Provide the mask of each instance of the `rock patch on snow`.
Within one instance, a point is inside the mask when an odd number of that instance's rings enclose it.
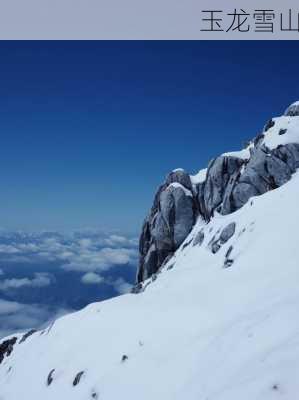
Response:
[[[50,386],[53,381],[54,377],[53,379],[53,375],[55,371],[55,369],[52,369],[49,373],[47,377],[47,386]]]
[[[84,375],[84,371],[81,371],[77,373],[73,381],[73,386],[77,386],[79,384],[82,377]]]
[[[7,357],[12,353],[14,346],[17,341],[17,337],[13,337],[11,338],[6,340],[1,343],[0,344],[0,365],[4,359],[5,355]]]

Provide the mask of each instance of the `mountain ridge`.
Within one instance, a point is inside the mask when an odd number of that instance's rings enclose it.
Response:
[[[0,368],[0,400],[50,400],[59,399],[86,400],[91,399],[113,400],[117,399],[144,400],[160,399],[167,400],[274,400],[294,400],[299,390],[298,375],[299,371],[298,270],[299,173],[295,170],[285,183],[260,195],[251,197],[243,206],[230,213],[214,212],[209,219],[203,218],[197,208],[197,217],[184,239],[186,230],[173,229],[173,237],[181,243],[177,249],[166,257],[158,270],[139,282],[133,293],[90,305],[80,311],[58,319],[46,329],[9,336],[0,343],[4,352]],[[193,206],[193,187],[181,189],[184,176],[180,176],[180,182],[173,182],[173,174],[167,184],[171,197],[179,188],[180,196],[176,199],[178,206]],[[201,172],[196,178],[190,178],[191,184],[202,183],[205,174]],[[299,133],[299,127],[291,130],[292,141]],[[299,116],[287,116],[293,119],[291,124],[297,125]],[[155,212],[161,194],[165,188],[156,197]],[[193,214],[182,214],[190,222]],[[276,125],[281,130],[279,119]]]
[[[251,197],[260,195],[281,186],[288,181],[299,166],[299,124],[298,120],[299,110],[299,103],[295,102],[288,107],[283,116],[269,120],[261,133],[248,143],[245,149],[238,151],[223,154],[211,160],[206,169],[202,170],[195,176],[190,175],[183,169],[173,170],[166,178],[165,182],[159,187],[149,214],[143,224],[139,247],[140,257],[139,268],[137,274],[137,282],[142,282],[158,271],[179,247],[188,235],[195,223],[198,217],[208,222],[216,212],[223,214],[229,214],[241,208]]]

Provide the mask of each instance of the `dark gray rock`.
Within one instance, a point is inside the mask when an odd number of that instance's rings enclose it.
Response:
[[[178,248],[189,233],[195,221],[195,206],[193,196],[188,195],[182,186],[175,186],[169,185],[166,190],[161,193],[160,202],[160,207],[159,220],[162,230],[167,229],[168,235],[167,241],[163,247],[169,248],[173,247]],[[159,227],[158,220],[157,218],[156,230],[154,230],[154,235],[157,240],[157,246],[159,249],[159,244],[163,242],[163,238],[162,235],[158,235]]]
[[[220,240],[213,242],[211,246],[211,250],[213,254],[217,253],[221,247],[221,245],[219,241]]]
[[[204,236],[204,231],[202,230],[200,230],[197,234],[193,242],[193,246],[201,246],[204,240],[205,234]]]
[[[77,386],[79,384],[82,377],[84,373],[84,371],[81,371],[77,373],[75,377],[73,382],[73,386]]]
[[[173,171],[167,176],[166,180],[166,184],[167,186],[171,184],[172,183],[179,183],[183,186],[191,191],[192,191],[192,185],[191,181],[190,176],[187,172],[182,169],[178,169]]]
[[[263,131],[266,132],[275,125],[275,121],[272,119],[270,119],[265,126]]]
[[[137,294],[141,292],[143,288],[143,286],[141,282],[139,283],[137,283],[132,287],[131,292],[133,294]]]
[[[50,386],[53,381],[53,375],[55,371],[55,369],[52,369],[49,373],[47,377],[47,386]]]
[[[169,253],[165,259],[164,260],[162,264],[161,263],[161,268],[163,268],[173,256],[173,253]]]
[[[224,244],[234,235],[235,231],[236,224],[233,222],[229,224],[221,231],[220,236],[219,234],[220,230],[217,231],[217,232],[212,238],[208,244],[208,246],[213,254],[217,253],[219,251],[223,244]]]
[[[295,143],[281,145],[274,149],[266,148],[265,141],[267,131],[275,125],[275,121],[271,119],[264,128],[263,133],[259,134],[251,141],[247,159],[223,155],[214,159],[209,163],[205,181],[193,186],[189,175],[182,169],[173,171],[168,175],[165,182],[159,188],[154,198],[153,205],[143,225],[139,243],[140,261],[137,276],[137,282],[141,282],[156,273],[168,261],[184,241],[190,232],[199,214],[204,221],[209,221],[217,211],[223,215],[229,214],[237,210],[247,203],[252,197],[261,195],[286,183],[299,167],[299,144]],[[222,245],[234,234],[235,224],[231,224],[221,232],[219,237],[213,239],[208,245],[212,252],[216,253]],[[285,115],[290,116],[299,115],[299,102],[288,107]],[[204,234],[199,232],[193,241],[193,246],[203,244]],[[281,129],[279,135],[286,134],[286,129]]]
[[[234,157],[228,156],[220,156],[211,162],[208,167],[207,176],[205,183],[203,196],[203,200],[204,204],[200,205],[200,209],[205,209],[205,218],[208,220],[213,216],[214,210],[218,209],[222,202],[225,194],[225,191],[230,180],[233,179],[239,173],[240,169],[244,162],[242,159]]]
[[[36,332],[38,332],[34,329],[33,329],[29,331],[23,335],[19,342],[19,344],[20,344],[27,340],[27,338],[34,334]]]
[[[233,223],[228,224],[222,231],[220,235],[220,240],[221,244],[223,244],[225,243],[234,235],[236,226],[235,222],[231,222]]]
[[[146,219],[145,220],[142,227],[142,231],[139,243],[139,251],[142,256],[145,256],[147,253],[149,249],[151,241],[150,226],[149,221],[150,220]]]
[[[17,337],[13,337],[11,338],[6,340],[1,343],[0,344],[0,365],[4,359],[5,355],[7,357],[12,353],[13,349],[14,346],[17,340]]]
[[[227,185],[224,192],[223,196],[223,200],[220,209],[221,214],[225,215],[230,213],[236,210],[237,208],[234,197],[233,192],[240,177],[240,171],[238,171],[232,176]]]
[[[267,161],[265,165],[265,168],[268,174],[268,182],[269,180],[271,186],[270,189],[279,187],[286,183],[291,177],[291,171],[287,163],[286,163],[279,158],[275,156],[276,155],[272,152],[270,156],[267,157]]]
[[[165,184],[161,185],[155,197],[154,203],[149,215],[143,225],[142,232],[139,243],[140,261],[137,277],[137,282],[141,282],[157,272],[167,258],[174,253],[184,241],[194,225],[198,211],[197,210],[195,195],[193,192],[190,177],[184,170],[177,170],[172,172],[167,176]]]
[[[142,260],[140,264],[140,268],[138,272],[138,282],[145,280],[157,271],[157,266],[159,263],[158,252],[155,246],[155,243],[152,243],[151,247],[146,255]],[[161,253],[160,256],[161,258]]]
[[[175,264],[170,264],[167,268],[167,270],[169,270],[173,269],[174,265]]]
[[[225,255],[225,258],[228,258],[230,255],[233,249],[233,246],[230,246],[227,251]]]
[[[287,131],[287,129],[280,129],[278,133],[278,135],[284,135]]]
[[[207,212],[205,208],[204,192],[206,181],[203,182],[198,184],[196,190],[197,188],[196,196],[196,200],[199,214],[205,218],[205,217],[207,214]]]
[[[292,174],[293,173],[299,168],[299,144],[295,143],[290,143],[283,146],[279,146],[275,149],[272,151],[273,155],[283,161],[289,168]]]
[[[187,247],[189,246],[193,239],[188,240],[186,243],[184,243],[181,249],[183,250]]]
[[[263,145],[254,149],[250,159],[244,166],[243,171],[228,184],[225,191],[224,198],[221,208],[221,213],[225,215],[230,213],[242,207],[251,197],[260,195],[268,191],[276,188],[287,182],[295,171],[299,166],[299,145],[295,143],[281,146],[273,150],[269,150]]]
[[[260,194],[257,188],[253,185],[249,183],[243,182],[238,182],[238,183],[234,188],[232,195],[232,204],[234,205],[229,208],[223,209],[223,214],[227,214],[240,208],[247,203],[247,202],[251,197],[256,196]]]
[[[225,258],[223,267],[226,268],[230,267],[234,262],[234,261],[230,256],[233,249],[233,246],[230,246],[227,251],[225,255]]]
[[[227,268],[231,267],[234,261],[235,260],[231,259],[227,258],[228,259],[225,259],[223,267],[226,268]]]
[[[253,143],[255,147],[259,146],[262,140],[264,139],[265,135],[264,133],[260,133],[262,134],[258,134],[253,140]],[[272,120],[273,124],[272,126],[274,126],[274,120],[273,122]]]

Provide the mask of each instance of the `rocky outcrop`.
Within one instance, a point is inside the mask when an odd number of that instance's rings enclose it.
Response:
[[[79,384],[82,377],[84,375],[84,371],[81,371],[77,373],[73,381],[73,386],[77,386]]]
[[[19,342],[19,344],[20,344],[26,341],[28,338],[29,337],[38,331],[34,330],[36,329],[33,329],[29,331],[23,335]]]
[[[242,207],[251,197],[261,195],[268,191],[276,188],[282,185],[288,181],[299,166],[299,144],[294,143],[279,146],[273,150],[270,150],[264,145],[259,146],[254,149],[249,160],[245,164],[242,172],[240,171],[227,187],[225,191],[224,200],[220,208],[221,214],[228,214]]]
[[[55,371],[55,369],[52,369],[49,373],[47,377],[47,386],[49,386],[52,384],[54,377],[53,379],[53,375]]]
[[[17,337],[13,337],[11,338],[6,340],[1,343],[0,344],[0,365],[4,358],[6,355],[7,357],[12,353],[13,349],[14,346],[17,340]]]
[[[208,245],[213,254],[217,253],[223,244],[224,244],[233,236],[235,232],[236,226],[235,222],[232,222],[223,229],[219,235],[219,232],[216,233],[211,240]]]
[[[298,141],[289,143],[286,138],[288,134],[289,122],[299,115],[299,101],[289,107],[282,118],[272,119],[266,124],[262,132],[249,142],[246,148],[242,151],[219,156],[209,163],[205,179],[199,182],[192,183],[189,175],[182,169],[171,172],[167,177],[165,182],[157,191],[152,208],[143,225],[139,248],[140,252],[140,262],[137,277],[137,282],[141,282],[157,272],[178,248],[189,234],[198,216],[207,222],[214,216],[215,212],[225,215],[234,212],[246,204],[251,197],[261,195],[286,183],[299,166],[299,121],[298,125]],[[269,135],[284,139],[281,143],[272,148],[269,144],[268,139]],[[223,238],[213,244],[213,252],[218,251],[219,244],[223,243]],[[204,239],[202,233],[199,233],[195,241],[200,246]],[[232,224],[223,235],[230,234],[234,228]],[[280,120],[279,125],[276,120]]]
[[[158,190],[154,200],[154,203],[149,215],[144,222],[140,239],[139,249],[140,253],[140,265],[138,270],[137,279],[138,282],[145,280],[157,271],[167,257],[175,251],[179,247],[191,230],[195,222],[197,216],[196,197],[193,191],[191,180],[189,175],[183,170],[175,170],[168,175],[164,184]]]
[[[200,203],[200,208],[206,220],[209,220],[213,215],[215,210],[219,209],[220,210],[230,184],[234,181],[237,176],[244,161],[240,158],[228,156],[221,156],[211,161],[208,167],[207,176],[206,181],[201,186],[200,190],[201,194],[198,198],[198,202]]]

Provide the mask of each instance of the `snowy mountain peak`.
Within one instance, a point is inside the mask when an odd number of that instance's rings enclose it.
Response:
[[[51,400],[55,399],[76,400],[113,400],[117,399],[144,400],[257,400],[296,400],[299,389],[298,261],[299,257],[298,234],[299,161],[298,118],[283,116],[272,120],[261,134],[250,142],[246,149],[249,158],[230,153],[223,154],[211,161],[206,169],[191,177],[183,170],[171,172],[156,194],[152,208],[145,222],[140,242],[141,263],[138,272],[138,284],[132,293],[99,303],[92,304],[80,311],[58,319],[46,329],[13,335],[0,342],[0,400]],[[282,138],[276,146],[276,137]]]

